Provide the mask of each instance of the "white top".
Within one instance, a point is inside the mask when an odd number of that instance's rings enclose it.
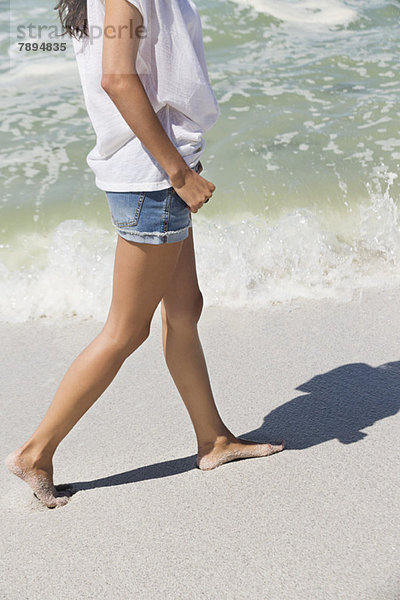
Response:
[[[204,52],[202,29],[200,17],[192,0],[129,0],[142,14],[144,28],[139,45],[136,66],[138,74],[154,109],[167,134],[187,164],[192,167],[196,164],[205,148],[204,134],[218,119],[220,108],[210,84]],[[105,191],[146,191],[165,189],[171,185],[166,172],[135,135],[101,86],[102,70],[102,46],[105,8],[103,0],[87,0],[89,36],[78,40],[72,38],[87,111],[98,141],[87,157],[87,163],[94,173],[96,186]]]

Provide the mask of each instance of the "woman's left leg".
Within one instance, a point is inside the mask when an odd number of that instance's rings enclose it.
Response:
[[[178,261],[161,303],[161,309],[163,332],[163,349],[166,362],[171,375],[189,413],[197,437],[198,454],[196,464],[201,470],[210,470],[230,460],[271,455],[284,449],[284,444],[257,443],[235,437],[223,422],[215,404],[204,355],[198,333],[197,326],[203,307],[203,299],[198,283],[195,260],[192,228],[189,228],[189,235],[184,241]]]

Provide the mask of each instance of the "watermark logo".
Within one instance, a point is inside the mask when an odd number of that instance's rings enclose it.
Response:
[[[68,57],[74,41],[60,24],[31,23],[19,23],[14,21],[10,23],[9,52],[9,68],[12,69],[27,57],[37,57],[46,55],[59,56],[64,55]],[[112,40],[123,39],[132,39],[136,38],[140,41],[148,37],[148,29],[143,25],[136,26],[132,20],[128,24],[116,25],[109,24],[105,27],[94,24],[90,25],[86,22],[87,35],[81,35],[77,32],[77,40],[85,45],[100,44],[104,37]],[[139,59],[137,68],[143,74],[148,72],[148,68],[144,62]]]
[[[133,23],[131,20],[129,25],[107,25],[104,31],[102,27],[95,25],[87,25],[89,42],[104,37],[114,39],[121,38],[127,35],[130,38],[136,37],[142,39],[147,37],[147,28],[143,25],[133,27]],[[50,25],[42,24],[36,25],[31,23],[29,24],[20,24],[16,26],[17,40],[40,40],[44,37],[48,40],[54,40],[62,37],[64,32],[56,25]]]

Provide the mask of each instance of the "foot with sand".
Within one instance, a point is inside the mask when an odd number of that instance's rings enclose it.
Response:
[[[37,498],[50,508],[60,507],[68,503],[70,496],[67,490],[57,491],[53,483],[53,464],[40,466],[18,449],[9,454],[4,462],[9,471],[24,480],[31,488]],[[219,439],[210,446],[199,448],[196,464],[200,470],[211,470],[227,462],[239,459],[269,456],[283,450],[285,445],[283,440],[275,444],[269,443],[258,443],[232,436]]]
[[[53,483],[53,469],[52,464],[48,465],[38,465],[28,456],[21,451],[21,449],[17,449],[8,455],[4,462],[9,471],[22,479],[32,488],[35,496],[49,508],[54,508],[65,505],[69,500],[68,490],[57,491]]]
[[[229,436],[218,440],[213,444],[206,447],[199,448],[196,463],[197,467],[201,470],[211,470],[227,462],[239,459],[268,456],[274,454],[283,450],[285,446],[284,439],[276,443],[259,443],[239,438]]]

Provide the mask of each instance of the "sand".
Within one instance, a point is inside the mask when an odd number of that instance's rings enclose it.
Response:
[[[54,458],[55,484],[73,483],[76,491],[67,506],[51,510],[41,505],[25,483],[1,468],[1,524],[2,556],[0,597],[8,600],[111,599],[157,599],[264,600],[281,596],[288,600],[394,600],[400,598],[399,538],[400,420],[400,291],[371,291],[349,303],[330,301],[299,301],[288,307],[276,306],[263,310],[206,308],[198,325],[218,409],[233,434],[257,441],[285,438],[286,450],[273,456],[232,462],[205,473],[195,468],[196,444],[192,425],[167,369],[162,353],[160,315],[157,309],[149,338],[124,364],[113,383],[61,443]],[[35,430],[70,363],[101,329],[102,323],[92,321],[51,324],[44,319],[39,322],[1,325],[1,405],[3,417],[2,458],[19,445]]]

